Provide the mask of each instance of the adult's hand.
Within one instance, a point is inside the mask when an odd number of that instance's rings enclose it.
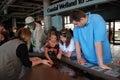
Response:
[[[46,59],[42,60],[42,63],[50,67],[52,66],[51,62],[48,60],[44,60]]]
[[[104,69],[112,69],[112,68],[104,64],[99,64],[100,67]]]
[[[63,54],[58,53],[57,56],[58,59],[61,59],[62,55]]]
[[[86,60],[82,58],[77,58],[78,64],[84,65],[86,62]]]

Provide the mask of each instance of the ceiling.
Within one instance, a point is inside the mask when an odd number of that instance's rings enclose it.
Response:
[[[12,17],[17,17],[15,18],[21,17],[25,17],[29,15],[39,15],[37,14],[42,15],[43,15],[43,0],[0,0],[0,21],[2,22]],[[50,4],[53,4],[57,2],[61,1],[63,0],[50,0]]]
[[[6,21],[11,18],[13,17],[20,18],[24,18],[29,15],[36,16],[36,15],[43,16],[43,0],[0,0],[0,22],[2,22]],[[96,5],[95,5],[88,7],[83,8],[83,10],[88,11],[98,12],[102,9],[106,7],[114,6],[115,7],[119,7],[120,9],[120,0],[115,0],[113,1],[112,1],[108,3],[101,5],[102,4]],[[50,4],[54,4],[61,1],[65,1],[63,0],[50,0]]]

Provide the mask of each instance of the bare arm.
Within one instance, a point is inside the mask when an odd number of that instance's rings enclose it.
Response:
[[[78,63],[83,64],[85,64],[86,61],[82,58],[82,55],[80,46],[79,42],[75,42],[76,51]]]
[[[32,63],[32,66],[35,66],[39,64],[44,64],[50,67],[51,67],[51,64],[48,63],[51,62],[47,60],[43,60],[40,58],[36,57],[33,57],[29,58]]]
[[[98,63],[100,67],[107,69],[111,69],[111,68],[104,64],[103,59],[103,53],[102,46],[102,42],[95,42],[96,54],[98,59]]]
[[[35,57],[31,57],[29,58],[32,63],[32,66],[35,66],[42,63],[42,60],[39,58]]]
[[[45,48],[45,55],[47,59],[51,62],[52,65],[53,63],[53,62],[49,55],[48,54],[48,50],[49,49]]]
[[[60,59],[61,59],[61,58],[63,54],[61,49],[59,49],[59,51],[57,55],[57,58]]]

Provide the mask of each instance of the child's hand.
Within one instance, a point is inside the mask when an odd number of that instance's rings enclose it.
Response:
[[[62,55],[62,54],[59,53],[57,56],[58,59],[61,59]]]
[[[53,66],[54,63],[51,59],[50,64],[52,64]]]

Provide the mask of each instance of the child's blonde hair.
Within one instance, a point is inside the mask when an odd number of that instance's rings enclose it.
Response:
[[[55,31],[51,31],[48,35],[48,39],[50,39],[51,35],[55,35],[57,38],[57,42],[59,40],[58,33]]]

